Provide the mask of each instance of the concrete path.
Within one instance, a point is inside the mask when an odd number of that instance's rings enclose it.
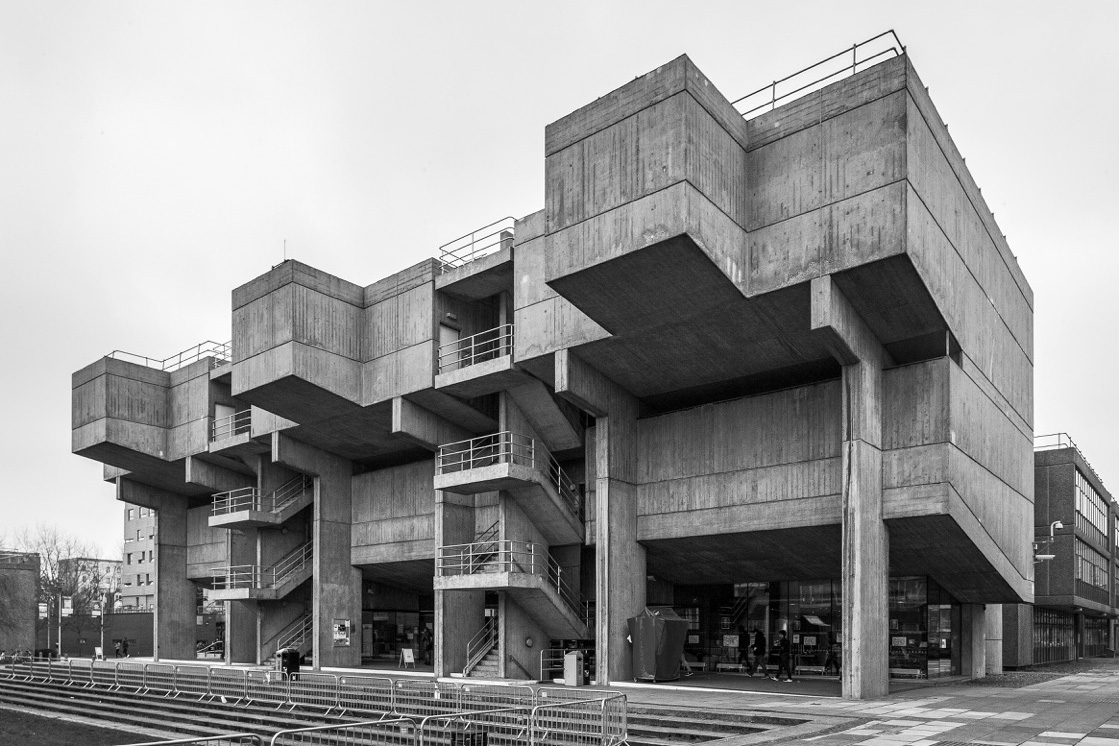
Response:
[[[788,715],[811,715],[820,727],[813,736],[798,728],[794,740],[824,746],[954,746],[965,743],[989,746],[1119,746],[1119,660],[1092,660],[1090,670],[1016,688],[1005,685],[1015,682],[1016,674],[975,682],[960,682],[946,686],[907,688],[881,699],[861,701],[787,693],[799,684],[773,684],[765,691],[725,691],[699,690],[692,687],[620,686],[633,704],[685,706],[713,710],[729,710]],[[783,739],[781,729],[769,733],[724,739],[719,746],[736,746]]]

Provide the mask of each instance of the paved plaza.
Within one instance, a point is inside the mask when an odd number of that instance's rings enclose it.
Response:
[[[723,746],[790,740],[822,745],[853,746],[934,746],[938,744],[982,744],[986,746],[1119,746],[1119,660],[1095,659],[1087,670],[1025,686],[1010,686],[1029,674],[1011,674],[977,683],[962,681],[945,686],[914,687],[877,699],[857,701],[799,693],[800,683],[769,687],[764,691],[719,691],[681,687],[623,687],[631,703],[645,705],[679,705],[714,710],[751,710],[759,713],[812,716],[812,724],[791,729],[721,740]]]

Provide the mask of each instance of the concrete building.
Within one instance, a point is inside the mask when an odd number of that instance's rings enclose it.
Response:
[[[122,579],[119,601],[120,608],[131,610],[152,610],[157,596],[156,587],[158,574],[155,570],[156,530],[155,510],[142,506],[128,505],[124,508],[123,535]]]
[[[40,558],[38,554],[0,548],[0,650],[9,653],[15,651],[34,650],[36,646],[36,632],[38,616],[38,601],[40,577]]]
[[[1116,581],[1119,576],[1119,506],[1079,448],[1066,433],[1038,437],[1035,449],[1034,545],[1035,549],[1035,605],[1007,606],[1004,611],[1004,666],[1015,668],[1110,654],[1116,649],[1116,620],[1119,616],[1119,602],[1116,597]]]
[[[1032,292],[908,57],[902,53],[763,113],[741,114],[684,55],[546,127],[544,209],[470,234],[432,259],[364,287],[289,260],[232,291],[232,354],[145,365],[110,355],[73,376],[73,451],[103,462],[121,500],[157,511],[155,655],[189,658],[196,585],[226,602],[226,655],[233,661],[265,661],[285,639],[313,649],[313,666],[351,666],[410,649],[421,658],[431,632],[435,671],[536,678],[542,649],[565,644],[594,645],[598,682],[632,678],[626,620],[648,605],[672,605],[691,625],[687,652],[711,667],[738,661],[741,627],[790,633],[798,671],[818,674],[837,656],[846,697],[882,695],[891,676],[983,675],[1002,653],[999,604],[1032,602]]]

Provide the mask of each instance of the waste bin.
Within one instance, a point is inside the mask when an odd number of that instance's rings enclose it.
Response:
[[[294,677],[298,675],[300,670],[300,660],[301,656],[299,652],[296,648],[284,648],[277,651],[277,669],[289,677]]]
[[[586,683],[583,660],[584,656],[582,651],[572,651],[564,654],[564,686],[584,686]]]

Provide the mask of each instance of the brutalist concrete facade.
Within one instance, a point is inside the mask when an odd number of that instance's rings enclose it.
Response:
[[[368,596],[431,597],[435,672],[443,674],[488,665],[495,676],[534,677],[547,640],[595,640],[598,682],[631,678],[626,619],[642,609],[655,582],[657,598],[712,584],[829,579],[840,589],[843,692],[851,698],[878,695],[889,686],[890,576],[925,576],[955,601],[959,671],[982,676],[999,603],[1032,602],[1032,292],[907,57],[902,55],[746,121],[686,56],[672,61],[545,128],[545,208],[499,231],[490,247],[420,264],[364,287],[290,260],[234,290],[232,357],[204,358],[170,372],[105,358],[74,375],[74,452],[105,462],[123,501],[159,510],[157,655],[183,657],[188,640],[173,620],[194,603],[193,583],[213,585],[211,599],[227,599],[227,650],[231,660],[261,660],[302,628],[317,666],[357,665],[367,642]]]

